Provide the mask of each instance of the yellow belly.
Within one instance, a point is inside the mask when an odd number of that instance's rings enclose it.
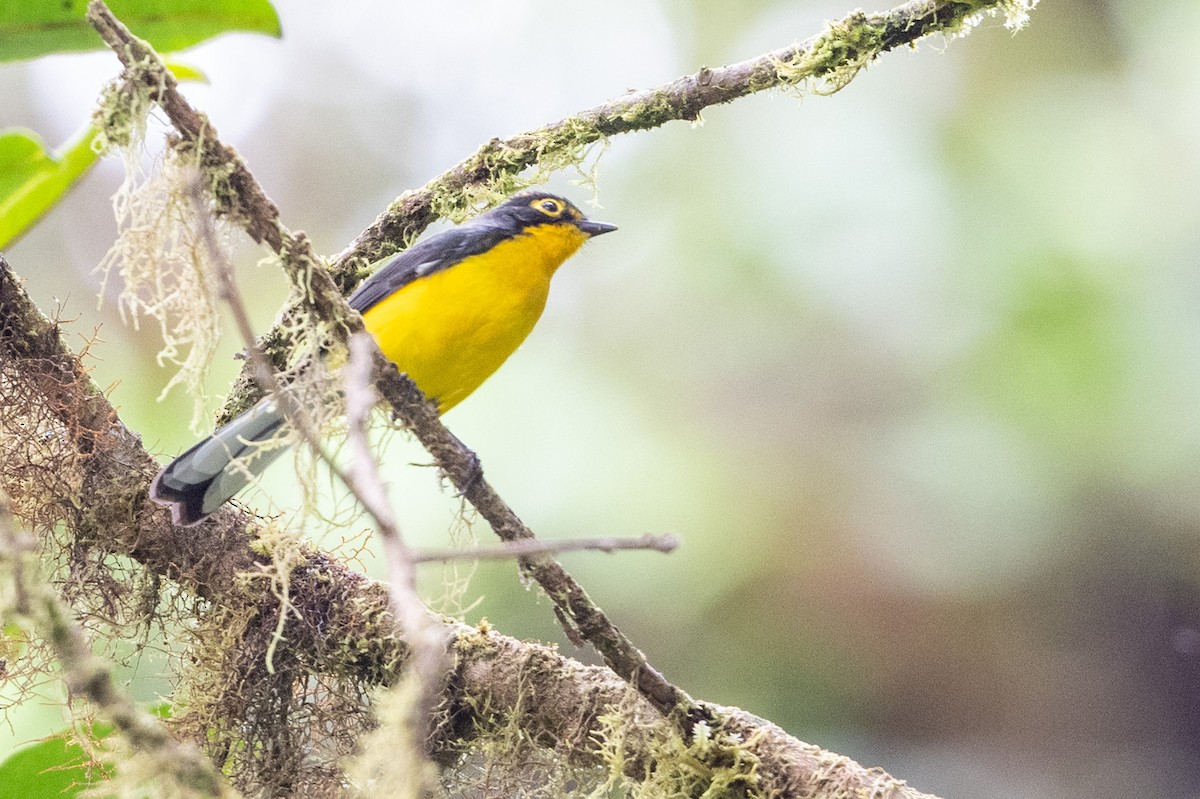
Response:
[[[365,325],[377,340],[383,353],[414,380],[426,395],[435,400],[443,413],[469,395],[509,357],[533,329],[545,306],[551,277],[559,265],[581,245],[587,236],[572,228],[542,226],[453,266],[418,279],[371,307],[364,315]]]

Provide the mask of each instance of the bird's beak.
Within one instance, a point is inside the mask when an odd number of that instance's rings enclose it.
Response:
[[[610,224],[586,219],[578,222],[577,225],[579,229],[590,237],[593,237],[617,230],[617,226]]]

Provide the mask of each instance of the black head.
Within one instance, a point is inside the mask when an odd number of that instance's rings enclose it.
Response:
[[[617,229],[615,225],[590,220],[571,202],[557,195],[545,192],[524,192],[514,196],[496,208],[478,218],[479,223],[508,226],[521,230],[540,225],[572,225],[590,237],[600,235]]]

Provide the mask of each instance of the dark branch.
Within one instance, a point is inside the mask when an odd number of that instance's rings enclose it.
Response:
[[[37,310],[4,259],[0,261],[0,367],[20,372],[35,382],[47,406],[55,408],[64,430],[82,429],[82,419],[94,422],[87,435],[71,438],[73,445],[85,451],[84,476],[96,518],[109,520],[105,528],[110,552],[130,556],[161,576],[179,579],[184,588],[217,604],[246,604],[248,588],[238,579],[266,560],[251,549],[248,530],[256,520],[231,509],[221,511],[198,528],[174,528],[166,511],[147,500],[145,491],[157,466],[78,364],[78,357],[64,345],[57,327]],[[534,742],[594,742],[605,734],[599,719],[629,699],[629,686],[608,669],[584,666],[543,645],[519,641],[494,631],[455,625],[456,666],[445,695],[452,723],[435,731],[434,748],[447,762],[475,737],[499,733],[514,719]],[[298,615],[286,628],[289,650],[304,668],[317,672],[357,675],[366,685],[394,683],[409,654],[394,634],[387,587],[320,553],[309,552],[293,566],[290,585],[291,606]],[[712,728],[736,736],[759,762],[758,777],[763,794],[831,799],[858,795],[905,799],[928,798],[875,768],[868,770],[846,758],[799,741],[772,724],[735,709],[706,705],[706,713],[717,720]],[[640,720],[625,744],[625,754],[637,774],[653,773],[659,766],[654,757],[675,734],[674,724],[644,700],[630,709]],[[574,754],[583,765],[603,766],[599,751],[582,744]]]
[[[681,727],[687,734],[692,722],[705,719],[700,707],[652,666],[645,656],[607,617],[566,570],[548,555],[522,557],[521,565],[555,603],[556,615],[572,641],[591,643],[613,670],[636,686],[666,715],[681,713]],[[411,380],[376,352],[376,385],[396,416],[416,435],[454,485],[504,541],[535,539],[535,535],[480,475],[477,459],[441,422],[435,407]],[[231,173],[242,176],[229,184],[233,192],[247,191],[247,199],[216,199],[218,214],[225,208],[258,208],[270,218],[249,223],[257,230],[274,229],[280,232],[278,254],[288,276],[300,290],[307,311],[330,326],[332,338],[345,347],[351,335],[363,329],[361,316],[348,306],[303,235],[291,235],[279,222],[276,209],[254,179],[239,163],[209,165],[219,174]],[[221,145],[213,128],[180,96],[169,72],[149,45],[133,36],[99,0],[92,0],[87,14],[99,33],[146,86],[153,87],[157,102],[163,104],[171,120],[189,126],[178,130],[186,146],[203,148],[205,153],[225,153],[237,158],[231,149]],[[226,212],[233,221],[243,221],[239,215]]]

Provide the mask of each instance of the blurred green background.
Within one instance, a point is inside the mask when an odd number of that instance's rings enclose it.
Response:
[[[703,121],[615,139],[599,159],[599,206],[585,209],[622,230],[592,244],[560,272],[542,325],[503,370],[446,421],[479,454],[491,481],[544,538],[674,532],[684,540],[677,554],[565,555],[566,564],[666,675],[700,698],[745,707],[796,734],[947,797],[1200,797],[1200,299],[1200,3],[1053,0],[1015,37],[992,19],[968,38],[889,54],[834,97],[765,94],[705,112]],[[853,8],[840,2],[628,0],[582,6],[542,1],[323,5],[280,1],[284,39],[229,35],[186,54],[212,81],[184,89],[244,155],[292,227],[305,229],[322,252],[337,252],[397,194],[441,172],[489,138],[531,128],[619,94],[804,39]],[[98,329],[94,373],[151,450],[174,455],[192,440],[188,397],[154,400],[171,373],[156,364],[156,326],[125,327],[110,300],[98,311],[96,266],[115,235],[109,199],[122,175],[112,159],[6,256],[45,308],[58,308],[76,345]],[[116,59],[95,53],[0,67],[0,126],[24,125],[59,143],[80,126]],[[416,448],[396,435],[387,451],[388,475],[407,534],[421,546],[444,545],[460,510]],[[549,606],[517,583],[513,564],[481,564],[460,601],[510,634],[559,640]],[[283,278],[243,243],[238,266],[264,329],[284,294]],[[295,472],[284,463],[243,503],[265,513],[297,507]],[[21,709],[0,736],[0,748],[38,736],[59,722],[53,711]],[[232,326],[209,383],[217,398],[239,366]],[[551,185],[585,205],[593,193],[562,174]],[[149,667],[134,686],[147,699],[167,689]],[[427,595],[443,594],[443,571],[427,566]],[[348,534],[309,525],[331,547]]]

